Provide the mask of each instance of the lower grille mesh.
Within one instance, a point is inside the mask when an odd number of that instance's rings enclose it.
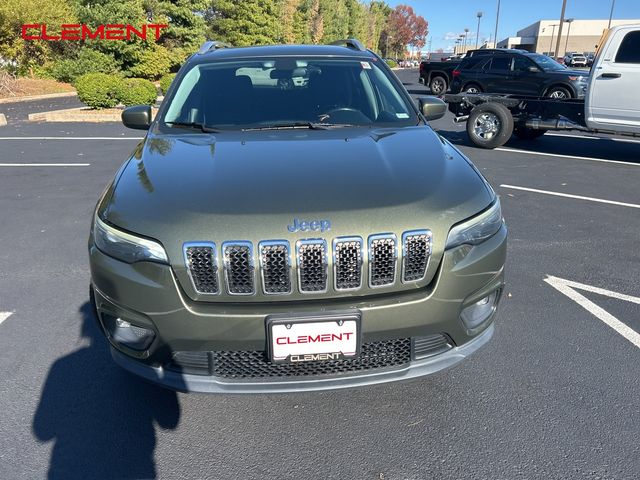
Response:
[[[375,342],[364,344],[358,357],[336,361],[326,361],[295,363],[272,363],[263,351],[212,351],[212,375],[220,377],[238,379],[247,378],[288,377],[341,374],[388,367],[399,366],[409,363],[411,359],[411,339],[406,338]]]

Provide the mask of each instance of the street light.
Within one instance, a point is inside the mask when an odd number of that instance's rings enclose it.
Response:
[[[464,44],[465,52],[466,54],[467,45],[467,41],[468,33],[470,30],[469,28],[465,28],[464,31],[465,32],[464,37]]]
[[[483,12],[478,10],[477,15],[478,20],[477,27],[476,42],[475,47],[477,50],[478,46],[479,36],[480,24],[480,20],[483,15]]]
[[[614,8],[615,4],[615,0],[612,0],[611,8],[610,13],[608,24],[608,30],[611,26],[611,24]]]
[[[497,37],[498,39],[498,25],[499,21],[500,5],[500,0],[498,0],[497,5],[497,9],[495,27],[494,38],[495,46],[497,49],[498,42]]]
[[[567,47],[570,34],[571,24],[575,19],[571,18],[565,20],[569,25],[568,27],[567,36],[565,44],[565,56],[567,53]]]

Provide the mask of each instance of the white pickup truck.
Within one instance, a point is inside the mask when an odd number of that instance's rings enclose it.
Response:
[[[531,139],[539,137],[549,130],[572,130],[619,135],[640,136],[640,25],[627,25],[613,28],[603,34],[590,74],[587,92],[584,100],[573,99],[559,100],[503,94],[468,94],[446,95],[445,100],[454,114],[456,122],[467,121],[467,132],[473,144],[483,148],[495,148],[505,144],[514,133],[518,138]]]

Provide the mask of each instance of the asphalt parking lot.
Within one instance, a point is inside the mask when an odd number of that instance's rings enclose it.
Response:
[[[635,479],[640,477],[640,203],[640,139],[601,138],[582,134],[549,134],[535,141],[512,141],[499,150],[487,151],[469,146],[463,125],[454,125],[449,115],[432,126],[469,156],[498,192],[510,233],[506,289],[492,342],[475,356],[455,368],[417,381],[322,393],[248,396],[216,396],[177,394],[141,382],[114,366],[88,306],[89,277],[86,244],[93,208],[101,191],[142,135],[117,124],[54,124],[25,122],[37,104],[12,105],[9,125],[0,130],[0,478],[112,478],[177,478],[504,479],[563,478]],[[397,73],[413,95],[427,91],[417,83],[417,69]]]

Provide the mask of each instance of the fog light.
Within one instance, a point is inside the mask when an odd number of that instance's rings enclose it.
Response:
[[[144,350],[149,347],[155,337],[155,331],[134,325],[120,318],[116,318],[108,315],[103,315],[104,323],[113,341],[134,350]]]
[[[466,328],[470,330],[476,329],[484,322],[489,319],[494,312],[495,312],[500,291],[496,290],[479,301],[464,308],[461,313],[461,318]]]

